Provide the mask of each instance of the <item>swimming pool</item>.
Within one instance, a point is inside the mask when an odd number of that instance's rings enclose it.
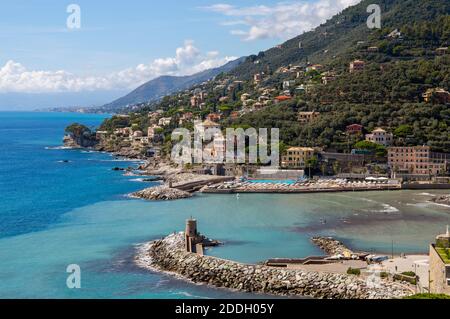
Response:
[[[256,184],[260,184],[264,183],[271,184],[287,184],[291,185],[296,183],[298,181],[294,180],[261,180],[257,179],[259,180],[248,180],[248,182]]]

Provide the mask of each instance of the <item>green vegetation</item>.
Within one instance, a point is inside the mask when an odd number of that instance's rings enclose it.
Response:
[[[347,274],[352,275],[360,276],[361,274],[361,270],[359,269],[355,269],[350,267],[347,271]]]
[[[411,277],[416,277],[416,274],[414,272],[410,271],[406,272],[402,272],[402,276],[403,275]]]
[[[415,295],[406,297],[403,299],[429,299],[427,300],[436,299],[450,299],[450,295],[440,294],[417,294]]]
[[[92,133],[90,129],[84,125],[78,123],[74,123],[67,127],[66,126],[65,132],[75,137],[79,137],[87,135],[91,135]]]
[[[354,147],[357,149],[365,150],[369,151],[378,156],[386,156],[387,152],[386,148],[383,146],[372,142],[366,141],[361,141],[357,143],[356,143]]]
[[[389,274],[386,272],[381,272],[380,275],[380,277],[384,279],[389,277]]]
[[[439,254],[443,260],[445,264],[450,264],[450,249],[446,248],[436,248],[436,250]]]
[[[430,145],[434,151],[450,152],[450,107],[437,101],[424,102],[423,93],[432,88],[450,89],[450,55],[436,55],[436,48],[450,46],[450,2],[430,0],[379,0],[383,15],[383,28],[379,30],[369,30],[366,25],[368,0],[364,0],[359,4],[348,8],[314,30],[303,34],[286,42],[279,46],[249,57],[241,64],[227,73],[218,74],[212,81],[192,87],[188,91],[170,95],[157,102],[148,103],[127,118],[116,116],[104,122],[100,129],[108,131],[133,125],[145,132],[151,123],[146,113],[155,109],[162,110],[165,117],[172,116],[173,122],[159,133],[169,138],[183,112],[191,112],[195,118],[203,119],[211,112],[221,113],[223,118],[220,124],[224,127],[280,128],[281,145],[318,147],[336,152],[349,153],[354,148],[368,151],[380,157],[386,157],[386,150],[383,146],[363,141],[364,135],[346,135],[346,127],[351,124],[362,124],[364,134],[380,127],[395,135],[394,146]],[[241,99],[244,93],[256,102],[264,88],[270,89],[267,106],[259,110],[246,110]],[[284,94],[283,81],[290,81],[291,100],[277,104],[272,103],[273,97]],[[321,113],[318,118],[308,123],[300,123],[296,117],[300,111],[316,111]],[[195,89],[207,93],[201,108],[191,107],[190,100]],[[366,62],[364,71],[349,73],[349,63],[357,58]],[[321,80],[322,72],[332,72],[335,76],[335,80],[323,85]],[[303,72],[308,65],[317,63],[323,65],[322,70]],[[297,65],[301,72],[279,72],[280,68],[288,68]],[[253,76],[264,71],[260,85],[254,85]],[[401,32],[401,36],[393,39],[389,35],[395,28]],[[325,170],[316,163],[309,163],[313,170]],[[236,118],[230,118],[231,111],[243,112]],[[338,172],[341,168],[338,163],[333,165],[333,171]],[[377,47],[379,52],[369,52],[368,47]],[[169,149],[170,143],[166,142],[164,149]],[[193,128],[188,122],[184,127]],[[309,89],[297,89],[301,85]]]

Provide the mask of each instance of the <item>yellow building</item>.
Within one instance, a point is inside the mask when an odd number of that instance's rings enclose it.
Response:
[[[320,117],[320,113],[318,112],[312,111],[314,112],[299,112],[298,115],[298,120],[299,122],[304,124],[309,123]]]
[[[286,168],[302,169],[306,168],[307,161],[313,157],[315,151],[313,148],[301,147],[293,147],[288,149],[286,155],[282,156],[282,166]]]

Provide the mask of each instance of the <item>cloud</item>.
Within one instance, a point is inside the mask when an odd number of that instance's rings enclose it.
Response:
[[[237,58],[235,57],[220,57],[220,52],[214,51],[203,54],[200,50],[196,48],[193,41],[187,40],[182,47],[177,48],[174,57],[158,58],[147,64],[140,64],[135,67],[129,68],[103,76],[86,76],[82,77],[63,70],[55,71],[43,71],[29,70],[22,64],[11,60],[6,62],[4,66],[0,68],[0,93],[42,93],[75,92],[122,89],[132,89],[152,79],[162,75],[190,75],[208,69],[220,66]]]
[[[229,33],[240,37],[246,41],[250,41],[268,38],[288,39],[310,30],[324,22],[331,17],[349,6],[359,3],[362,0],[317,0],[314,2],[280,2],[272,6],[259,5],[255,6],[242,7],[226,4],[216,4],[202,8],[205,10],[221,14],[228,19],[220,24],[226,26],[233,26],[244,25],[244,28],[234,29]]]

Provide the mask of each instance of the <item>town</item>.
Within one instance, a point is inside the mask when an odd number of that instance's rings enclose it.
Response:
[[[204,130],[224,130],[228,128],[262,128],[265,120],[270,124],[280,124],[281,136],[279,165],[280,173],[271,177],[263,170],[265,165],[255,165],[248,162],[241,164],[188,162],[180,169],[199,174],[264,179],[276,179],[303,182],[307,179],[327,178],[346,179],[368,183],[387,183],[385,179],[392,179],[400,183],[424,184],[446,187],[450,181],[450,147],[445,140],[448,136],[445,119],[437,120],[425,129],[440,128],[443,140],[426,140],[416,123],[409,123],[407,116],[403,115],[405,124],[392,125],[397,119],[386,119],[382,113],[378,121],[368,121],[367,116],[356,122],[355,111],[373,117],[374,109],[360,110],[359,97],[352,97],[342,91],[344,83],[353,77],[372,76],[394,69],[398,62],[380,64],[375,62],[382,49],[359,40],[355,45],[355,50],[361,58],[348,62],[346,70],[336,66],[316,64],[306,61],[300,65],[286,65],[275,70],[260,66],[261,62],[255,56],[252,63],[267,70],[255,74],[249,79],[239,79],[236,75],[223,74],[188,90],[163,98],[161,102],[135,105],[129,108],[141,111],[115,115],[107,121],[95,133],[95,143],[97,148],[129,157],[148,159],[154,166],[169,162],[172,147],[171,134],[177,128]],[[438,87],[424,88],[412,98],[411,104],[403,103],[400,107],[399,114],[407,114],[403,107],[433,110],[433,115],[450,104],[450,92]],[[354,108],[345,119],[339,115],[339,111],[330,109],[332,103],[322,93],[329,90],[334,83],[341,89],[340,94],[350,108]],[[224,138],[212,138],[204,148],[202,153],[225,158],[226,142]],[[404,35],[396,29],[381,37],[383,42],[403,43]],[[435,63],[449,59],[448,47],[439,47],[433,50]],[[285,112],[281,119],[267,119],[276,112]],[[375,104],[378,97],[371,97],[368,91],[369,98]],[[69,129],[68,144],[73,134]],[[274,50],[283,50],[283,46],[277,46]],[[383,126],[382,119],[386,120]]]

